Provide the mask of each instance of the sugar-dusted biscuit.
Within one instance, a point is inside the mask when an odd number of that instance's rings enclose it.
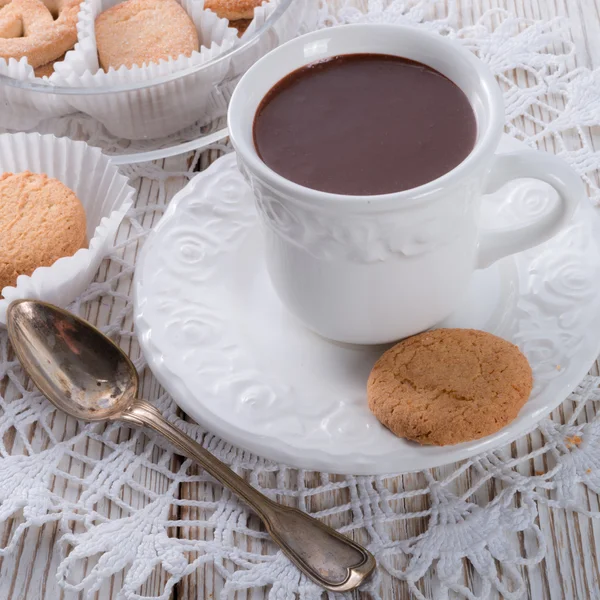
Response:
[[[18,60],[25,57],[30,65],[35,68],[51,63],[63,55],[74,46],[77,40],[77,19],[81,0],[0,0],[0,58],[7,60],[13,58]]]
[[[199,51],[199,40],[195,25],[181,5],[175,0],[127,0],[103,12],[95,20],[95,30],[100,66],[107,72],[110,67],[117,69],[123,65],[129,68],[134,65],[141,66],[145,64],[157,63],[161,60],[176,59],[182,55],[189,56],[195,51]]]
[[[464,329],[440,329],[420,334],[402,341],[384,353],[374,366],[369,378],[367,388],[369,408],[381,423],[397,435],[423,444],[446,445],[477,439],[492,434],[513,421],[529,397],[533,383],[532,372],[527,360],[517,347],[507,341],[486,332]]]
[[[74,192],[59,181],[44,174],[35,174],[28,171],[14,174],[6,173],[0,175],[0,292],[5,286],[14,285],[18,276],[22,274],[29,275],[38,267],[51,265],[60,258],[72,255],[86,244],[86,218],[84,209]]]
[[[219,17],[234,21],[245,19],[253,19],[254,15],[254,9],[262,5],[264,0],[205,0],[204,7],[216,13]]]

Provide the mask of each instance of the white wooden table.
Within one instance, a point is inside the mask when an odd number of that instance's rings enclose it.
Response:
[[[582,516],[539,506],[539,524],[547,540],[548,548],[545,560],[538,567],[522,570],[528,586],[528,598],[535,600],[569,600],[600,599],[600,569],[596,556],[600,541],[600,524]],[[51,600],[83,598],[83,594],[65,595],[56,583],[55,573],[60,558],[57,543],[57,527],[52,523],[39,529],[29,529],[13,555],[0,560],[0,600]],[[600,68],[600,0],[456,0],[461,25],[469,25],[489,8],[504,8],[517,15],[529,18],[547,20],[557,16],[566,16],[570,19],[571,34],[577,45],[576,66]],[[175,590],[173,598],[184,600],[212,600],[218,597],[223,581],[208,565],[183,581]],[[383,597],[387,600],[402,600],[410,598],[405,584],[386,578],[384,582]],[[138,185],[138,203],[149,205],[158,201],[158,188],[150,182],[141,180]],[[114,600],[124,575],[119,574],[95,595],[95,600]],[[140,593],[148,595],[160,594],[164,584],[165,574],[157,571]],[[207,493],[201,484],[189,484],[179,491],[182,497],[201,498]],[[535,433],[513,444],[514,454],[521,448],[533,448],[540,444],[539,434]],[[148,377],[143,381],[142,393],[151,400],[162,391],[152,378]],[[101,325],[106,322],[110,308],[99,306],[86,316]],[[57,415],[54,425],[56,433],[71,431],[75,422]],[[185,182],[183,178],[173,177],[167,181],[167,195],[170,199]],[[186,164],[188,157],[175,157],[164,162],[165,168],[176,171]],[[236,594],[235,598],[241,600],[259,600],[265,597],[265,592],[256,590]],[[4,529],[0,528],[0,545],[4,545],[15,523],[9,523]],[[598,497],[588,492],[589,510],[600,510]],[[204,167],[218,156],[214,151],[203,155],[199,164]],[[432,10],[441,15],[445,11],[444,3],[432,2]],[[430,576],[423,580],[422,592],[431,595]],[[158,479],[151,484],[158,492],[164,483]],[[149,227],[157,217],[151,213],[146,216]],[[464,573],[466,583],[473,575],[466,566]],[[364,7],[367,0],[352,0],[356,6]],[[600,136],[594,131],[594,142],[600,146]],[[137,349],[132,341],[131,352],[135,354]],[[342,0],[327,0],[338,5]],[[598,363],[592,372],[598,375]],[[355,598],[367,598],[357,592]],[[180,518],[193,517],[182,513]],[[561,407],[555,416],[560,417]],[[0,392],[4,392],[0,380]]]

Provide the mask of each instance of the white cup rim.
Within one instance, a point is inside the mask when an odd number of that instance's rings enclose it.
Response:
[[[454,186],[475,169],[483,168],[487,158],[494,153],[500,140],[504,123],[504,105],[501,91],[494,77],[483,62],[476,58],[474,54],[456,42],[437,34],[422,31],[413,27],[390,24],[369,24],[344,25],[318,30],[296,38],[278,47],[257,61],[240,80],[231,98],[228,113],[228,121],[230,136],[233,145],[244,166],[265,185],[289,198],[313,204],[339,205],[342,201],[346,207],[369,205],[374,208],[391,204],[396,207],[399,200],[407,206],[435,197],[441,190]],[[416,187],[396,192],[372,195],[350,195],[327,192],[306,187],[289,180],[277,173],[265,164],[258,154],[250,136],[243,135],[243,129],[249,127],[252,133],[253,123],[244,118],[243,114],[248,95],[259,75],[267,70],[291,48],[320,40],[330,40],[339,35],[346,35],[351,31],[356,35],[377,37],[384,30],[393,30],[394,36],[418,36],[425,42],[436,46],[441,52],[453,54],[462,59],[477,75],[487,115],[486,127],[479,132],[475,146],[467,157],[450,171],[431,181]],[[290,73],[299,67],[293,65],[285,72]],[[262,98],[273,85],[279,81],[281,76],[263,93]],[[303,64],[310,64],[315,59],[309,59]]]

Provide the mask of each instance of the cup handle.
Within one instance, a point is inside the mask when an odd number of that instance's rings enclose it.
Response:
[[[494,192],[513,179],[524,178],[533,178],[546,182],[557,191],[560,201],[533,222],[510,229],[484,230],[480,235],[477,268],[486,268],[501,258],[511,255],[541,244],[556,235],[570,220],[585,192],[582,180],[570,167],[559,158],[551,154],[526,150],[524,151],[496,155],[486,183],[485,194]]]

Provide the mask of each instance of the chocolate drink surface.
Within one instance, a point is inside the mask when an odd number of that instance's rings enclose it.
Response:
[[[453,169],[467,157],[475,144],[477,129],[475,114],[466,96],[458,86],[437,71],[423,64],[399,57],[381,54],[349,54],[335,57],[300,68],[280,80],[267,94],[257,109],[253,129],[255,147],[263,162],[274,171],[292,182],[321,191],[349,195],[373,195],[397,192],[413,188],[434,180]]]

